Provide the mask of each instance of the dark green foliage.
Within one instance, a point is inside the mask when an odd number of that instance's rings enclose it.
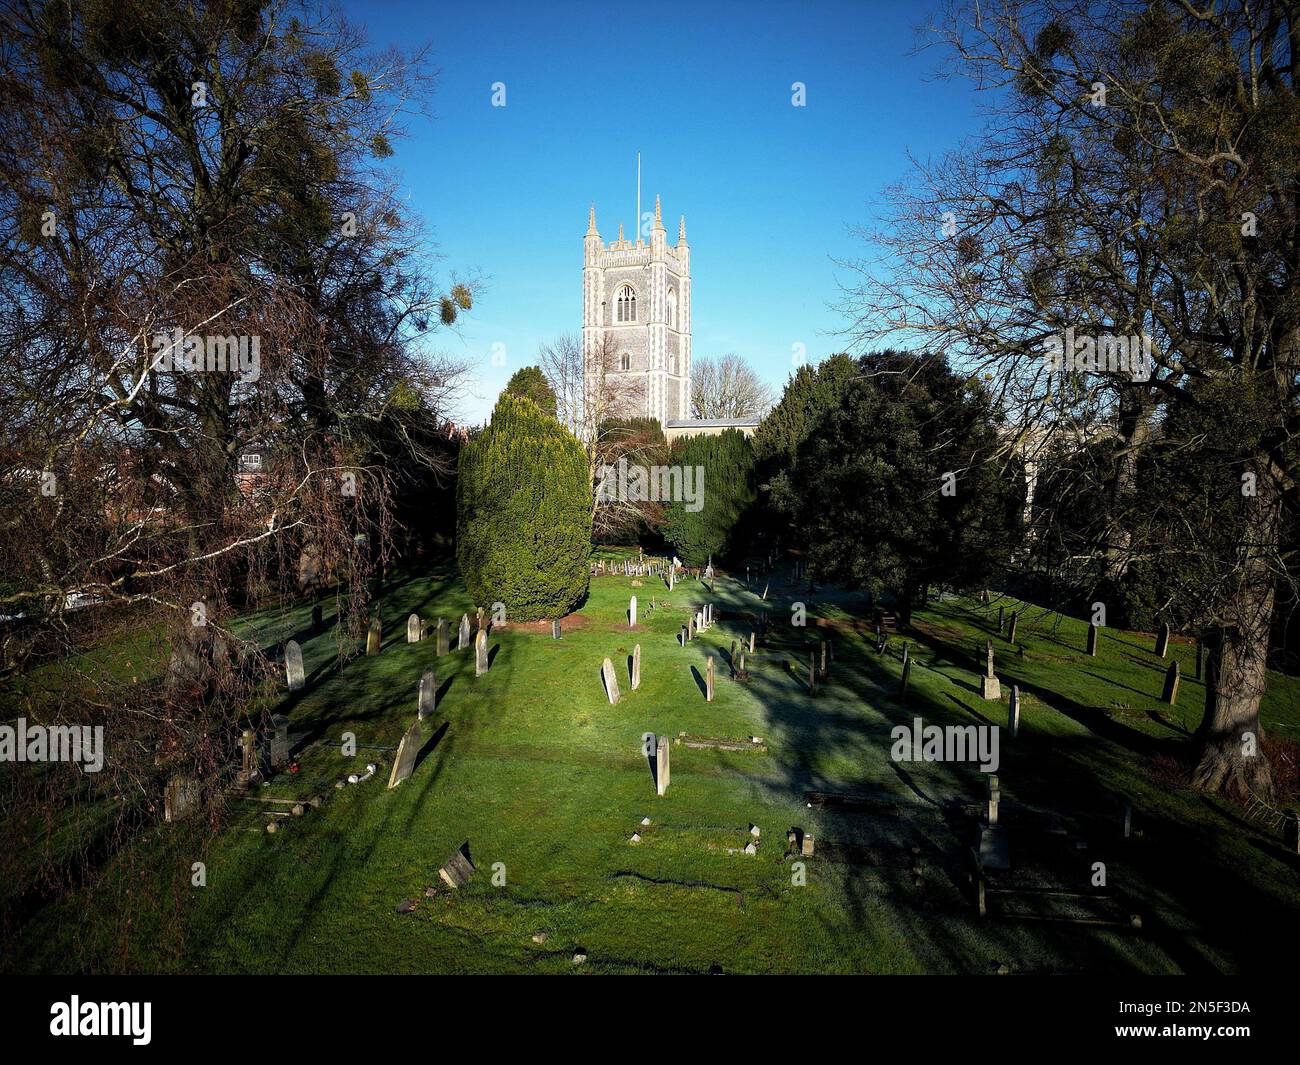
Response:
[[[703,566],[711,556],[717,559],[743,549],[740,522],[756,498],[755,464],[751,445],[739,430],[728,429],[716,436],[695,436],[674,448],[671,464],[696,469],[696,490],[703,507],[693,512],[688,501],[674,501],[664,508],[661,532],[685,563]]]
[[[549,382],[539,366],[527,366],[515,372],[505,387],[504,392],[532,400],[540,410],[554,418],[557,412],[557,402],[555,394]]]
[[[489,426],[461,449],[457,494],[457,553],[460,567],[474,601],[481,605],[504,602],[509,621],[529,621],[563,616],[587,594],[591,530],[591,488],[584,449],[571,434],[529,400],[507,393],[500,396]]]
[[[894,594],[905,618],[915,598],[931,583],[971,587],[982,584],[1007,561],[1018,532],[1022,492],[1018,490],[1016,471],[1004,470],[994,459],[1000,449],[987,394],[954,375],[942,361],[889,352],[851,360],[856,372],[834,367],[838,402],[821,407],[787,465],[768,485],[772,505],[809,554],[816,577],[881,594]],[[956,489],[945,495],[945,482]]]

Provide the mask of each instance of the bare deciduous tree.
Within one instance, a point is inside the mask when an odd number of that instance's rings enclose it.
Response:
[[[694,359],[691,369],[691,401],[692,417],[699,419],[736,419],[760,417],[770,409],[774,401],[773,391],[740,355],[729,353],[716,360],[705,357]]]

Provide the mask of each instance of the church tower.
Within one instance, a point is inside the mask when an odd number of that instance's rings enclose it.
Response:
[[[654,220],[648,243],[639,237],[634,242],[624,239],[621,224],[618,239],[606,245],[597,230],[594,204],[590,210],[588,227],[584,240],[583,348],[589,382],[603,348],[610,356],[606,380],[616,389],[621,399],[619,413],[628,416],[646,416],[658,419],[662,425],[689,418],[691,349],[690,251],[686,240],[684,215],[679,224],[677,244],[670,246],[662,219],[660,201],[656,195]]]

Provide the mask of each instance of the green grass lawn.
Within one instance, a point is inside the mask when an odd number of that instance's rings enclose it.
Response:
[[[782,572],[771,577],[772,640],[749,660],[749,684],[728,679],[729,645],[748,638],[760,597],[733,577],[718,580],[715,627],[683,648],[676,633],[709,593],[696,581],[680,582],[672,594],[655,578],[599,577],[557,643],[543,624],[493,630],[491,671],[475,679],[471,650],[436,658],[434,639],[405,643],[407,614],[455,622],[473,606],[453,571],[395,579],[383,589],[384,651],[339,665],[334,629],[308,638],[309,609],[249,621],[267,647],[293,635],[302,642],[308,683],[281,706],[305,744],[298,775],[281,774],[258,795],[326,798],[323,806],[266,834],[262,804],[231,798],[229,823],[213,838],[186,824],[149,829],[130,864],[121,855],[93,882],[30,920],[4,958],[7,969],[134,969],[188,972],[709,972],[986,972],[1255,971],[1294,937],[1300,910],[1300,861],[1238,807],[1182,788],[1168,764],[1198,720],[1203,696],[1190,643],[1172,644],[1184,673],[1177,707],[1159,703],[1164,671],[1149,635],[1103,630],[1097,659],[1084,655],[1086,624],[1026,605],[1018,627],[1024,655],[994,635],[1002,702],[979,699],[977,658],[998,611],[961,598],[929,604],[883,656],[874,650],[859,597],[815,594],[805,629],[790,626],[793,589]],[[1052,826],[1040,834],[1012,837],[1012,863],[1037,871],[1040,855],[1064,848],[1071,871],[1105,862],[1112,912],[1141,915],[1142,927],[977,916],[968,857],[987,780],[974,764],[892,762],[890,728],[900,723],[1004,725],[1011,683],[1024,694],[1020,738],[1000,737],[1004,823]],[[440,693],[421,760],[409,781],[386,791],[391,750],[415,716],[418,678],[434,668]],[[762,737],[766,750],[722,751],[673,746],[670,789],[657,798],[641,736],[684,732],[714,738]],[[1300,726],[1299,682],[1272,675],[1263,720],[1273,735],[1293,735]],[[437,866],[465,840],[479,874],[454,893],[438,881]],[[807,655],[824,635],[835,642],[830,676],[814,698],[806,693]],[[798,868],[786,854],[786,830],[795,825],[816,837],[816,852]],[[599,676],[606,655],[619,669],[622,701],[609,706]],[[338,790],[333,783],[382,757],[374,779]],[[716,699],[707,704],[700,689],[707,655],[715,656]],[[914,661],[907,698],[897,695],[904,638]],[[629,690],[627,658],[641,644],[641,688]],[[1135,837],[1120,838],[1122,801],[1133,804]],[[853,797],[856,805],[807,803],[811,793]],[[762,829],[757,855],[742,854],[751,822]],[[633,592],[641,604],[637,631],[629,631],[625,612]],[[337,743],[349,731],[364,748],[345,758]],[[194,861],[206,863],[207,886],[190,886]],[[576,970],[571,957],[581,947],[589,960]]]

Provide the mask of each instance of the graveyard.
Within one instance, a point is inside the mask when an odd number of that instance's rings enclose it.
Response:
[[[291,640],[302,648],[302,685],[291,670],[263,711],[255,779],[218,795],[219,832],[178,792],[174,819],[148,828],[92,882],[35,912],[4,959],[6,968],[71,972],[89,956],[95,969],[193,973],[1215,973],[1253,970],[1300,917],[1300,859],[1285,811],[1251,810],[1189,790],[1175,766],[1177,746],[1197,724],[1203,697],[1194,644],[1173,635],[1162,659],[1154,635],[1101,629],[1089,656],[1089,625],[1004,595],[932,597],[900,632],[887,614],[881,629],[862,596],[796,581],[797,559],[704,579],[618,572],[637,557],[601,550],[585,601],[559,623],[483,624],[453,567],[393,574],[381,587],[379,646],[341,661],[330,601],[291,610],[245,618],[243,634],[277,657]],[[935,726],[1001,725],[996,786],[974,761],[896,760],[890,730],[918,719]],[[1300,681],[1272,675],[1262,717],[1270,735],[1293,736],[1300,725]],[[1222,897],[1250,910],[1278,935],[1244,937]],[[1168,666],[1178,661],[1182,683],[1173,706],[1162,699]],[[1001,694],[981,697],[990,646]],[[190,886],[196,856],[207,868],[204,891]],[[806,625],[791,625],[793,601],[807,602]],[[1007,726],[1013,690],[1019,703],[1016,736]],[[446,653],[439,654],[438,620],[447,620]],[[1105,886],[1095,885],[1094,862],[1105,864]],[[613,665],[617,702],[603,673]]]

